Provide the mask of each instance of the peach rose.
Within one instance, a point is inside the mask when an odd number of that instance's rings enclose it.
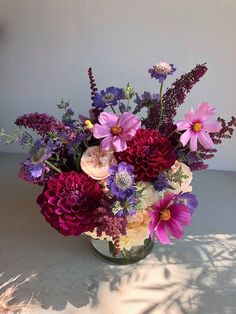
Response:
[[[176,161],[174,165],[171,168],[171,172],[174,173],[178,171],[181,166],[183,175],[187,177],[188,178],[183,178],[183,180],[181,184],[177,183],[179,182],[168,181],[169,186],[174,190],[172,190],[170,191],[178,195],[180,192],[187,193],[185,192],[190,192],[192,191],[192,187],[190,184],[193,178],[192,173],[189,167],[185,164],[178,161]]]
[[[146,182],[141,181],[137,182],[137,190],[141,192],[139,196],[138,209],[146,209],[153,204],[157,202],[160,196],[159,195],[158,191],[155,190],[152,183],[150,182]]]
[[[104,180],[108,175],[108,170],[111,165],[117,163],[112,151],[109,151],[105,152],[100,150],[99,146],[92,146],[88,148],[87,149],[82,156],[80,163],[82,169],[85,173],[91,177],[96,180]]]
[[[138,211],[135,215],[127,217],[127,225],[126,230],[127,232],[125,236],[120,236],[119,244],[121,250],[126,249],[126,250],[130,250],[133,246],[143,245],[145,240],[145,239],[149,238],[149,226],[150,218],[147,210],[142,210],[144,211]]]

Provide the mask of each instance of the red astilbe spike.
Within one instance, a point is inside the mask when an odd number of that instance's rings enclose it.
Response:
[[[231,117],[231,120],[227,122],[226,121],[225,119],[219,117],[218,120],[221,123],[222,127],[220,131],[219,132],[211,133],[210,135],[215,145],[216,144],[221,144],[223,139],[229,139],[232,137],[236,127],[236,117]]]

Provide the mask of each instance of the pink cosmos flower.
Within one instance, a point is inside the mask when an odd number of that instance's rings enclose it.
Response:
[[[197,151],[197,141],[199,141],[202,146],[207,149],[212,148],[214,144],[209,134],[209,133],[214,132],[219,132],[221,128],[221,124],[216,121],[209,121],[209,118],[215,114],[216,112],[215,108],[214,108],[207,103],[200,103],[198,106],[196,111],[194,112],[193,107],[189,112],[185,114],[185,120],[182,120],[177,123],[177,130],[180,131],[187,130],[181,135],[180,140],[184,147],[190,140],[190,147],[191,151]]]
[[[95,124],[92,130],[94,137],[98,139],[103,138],[101,142],[100,146],[102,150],[107,151],[112,148],[117,152],[124,151],[127,147],[126,142],[130,140],[136,133],[136,132],[141,126],[141,121],[135,116],[129,112],[124,112],[121,116],[111,113],[103,112],[99,115],[98,120],[100,124]]]
[[[181,238],[183,234],[183,226],[188,226],[191,222],[191,218],[190,209],[186,205],[182,204],[174,204],[173,201],[176,195],[172,193],[170,193],[153,205],[152,206],[153,210],[150,211],[149,214],[151,218],[151,222],[149,223],[149,227],[150,235],[153,240],[155,230],[157,238],[162,244],[171,244],[170,240],[168,236],[168,231],[176,238]]]

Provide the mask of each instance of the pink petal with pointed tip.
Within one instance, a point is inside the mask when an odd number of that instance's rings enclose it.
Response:
[[[180,142],[181,142],[183,146],[187,146],[186,145],[191,138],[192,134],[191,130],[188,130],[186,131],[182,134],[180,138]]]
[[[202,102],[202,103],[199,104],[196,111],[196,119],[200,119],[206,115],[208,112],[210,108],[211,110],[211,106],[207,103]]]
[[[209,134],[203,131],[204,132],[199,132],[199,135],[198,136],[200,144],[205,148],[208,149],[212,148],[214,145],[214,144]]]
[[[195,114],[193,109],[191,106],[191,110],[185,114],[185,120],[190,123],[195,119]]]
[[[177,124],[177,129],[178,131],[182,131],[187,129],[191,127],[190,126],[189,122],[188,122],[184,120],[180,120],[182,121],[178,121]]]
[[[167,226],[168,229],[172,235],[173,236],[178,239],[182,238],[183,234],[183,230],[180,224],[174,219],[172,219],[168,221]]]
[[[185,226],[187,226],[191,224],[191,216],[189,208],[185,205],[183,204],[174,204],[170,206],[171,213],[171,217],[176,220],[178,221]]]
[[[157,227],[156,231],[156,235],[159,241],[163,244],[171,244],[170,240],[167,233],[166,224],[162,221],[160,221]]]
[[[141,121],[135,116],[131,113],[130,112],[126,112],[119,118],[118,125],[119,125],[123,128],[122,135],[123,138],[127,140],[129,140],[136,134],[137,128],[138,130],[141,126]]]
[[[221,130],[222,126],[220,122],[215,121],[213,122],[205,122],[203,125],[204,130],[208,131],[209,132],[219,132]]]
[[[195,134],[193,133],[190,140],[190,147],[191,151],[196,151],[197,149],[197,142],[199,134],[200,133]]]

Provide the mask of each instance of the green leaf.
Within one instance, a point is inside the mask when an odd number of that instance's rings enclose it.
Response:
[[[0,137],[3,136],[4,132],[4,129],[2,128],[0,128]]]

